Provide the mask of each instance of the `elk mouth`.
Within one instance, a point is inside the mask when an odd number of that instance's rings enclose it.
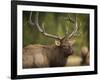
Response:
[[[70,50],[67,51],[66,49],[64,52],[65,56],[69,56],[73,54],[73,50],[68,51]]]

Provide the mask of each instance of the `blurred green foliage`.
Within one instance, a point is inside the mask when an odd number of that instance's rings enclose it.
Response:
[[[72,13],[57,13],[53,12],[55,13],[51,12],[40,12],[39,15],[39,22],[40,26],[44,21],[45,25],[45,28],[46,32],[52,34],[62,36],[64,36],[67,30],[68,34],[66,35],[68,35],[73,31],[73,27],[74,27],[72,23],[71,22],[66,20],[68,16],[68,15],[74,20],[75,20],[75,16],[77,16],[78,28],[78,30],[75,37],[71,38],[76,40],[74,47],[76,54],[79,54],[80,52],[80,50],[82,46],[86,46],[89,47],[89,14],[84,14],[76,13],[78,14]],[[24,47],[30,44],[41,44],[45,45],[50,44],[54,44],[54,39],[46,37],[39,32],[36,27],[37,26],[33,26],[29,24],[29,18],[30,12],[28,11],[23,11],[23,47]],[[36,12],[33,12],[32,19],[34,23],[34,21]]]

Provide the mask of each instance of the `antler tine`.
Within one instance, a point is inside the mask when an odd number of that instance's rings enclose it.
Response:
[[[77,32],[78,28],[77,17],[75,17],[75,23],[74,21],[75,25],[73,32],[68,36],[68,40],[70,38]]]
[[[38,18],[39,16],[39,12],[37,12],[35,18],[35,23],[37,27],[40,32],[43,32],[43,28],[42,30],[43,27],[41,28],[38,22],[39,22]]]
[[[42,28],[39,26],[38,21],[38,14],[39,16],[38,12],[35,17],[36,21],[35,19],[35,23],[33,23],[32,18],[32,12],[30,12],[29,21],[30,24],[34,26],[35,25],[36,25],[39,31],[42,32],[43,32]]]
[[[31,17],[32,19],[32,12],[30,12],[29,21],[29,22],[31,25],[35,25],[32,21]]]
[[[68,14],[68,19],[67,20],[73,23],[74,23],[74,22],[70,16]]]
[[[70,23],[75,23],[68,14],[68,18],[66,19],[65,17],[66,20],[72,22]],[[65,39],[68,33],[68,27],[65,33],[65,36],[61,39]]]
[[[30,24],[35,25],[36,25],[36,26],[41,33],[44,33],[42,34],[48,37],[53,38],[58,40],[62,40],[61,39],[60,37],[55,35],[49,34],[45,32],[44,23],[42,23],[42,29],[40,26],[38,22],[39,22],[38,18],[39,16],[39,12],[36,13],[35,18],[35,23],[32,22],[32,11],[30,14]]]

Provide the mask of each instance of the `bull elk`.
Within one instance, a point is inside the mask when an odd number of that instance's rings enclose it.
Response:
[[[68,36],[67,35],[66,37],[67,33],[62,37],[56,36],[58,35],[54,35],[47,33],[46,32],[44,26],[45,26],[43,22],[41,26],[39,24],[39,12],[37,12],[35,16],[35,20],[33,23],[32,18],[32,12],[30,12],[29,21],[31,25],[37,27],[38,31],[40,32],[45,36],[49,38],[51,38],[55,40],[55,44],[49,45],[32,44],[31,44],[23,48],[23,68],[34,68],[49,67],[61,67],[65,66],[66,60],[68,57],[68,56],[73,54],[73,50],[72,45],[74,44],[75,40],[71,40],[72,36],[77,32],[78,26],[77,21],[77,17],[75,17],[75,20],[72,20],[72,18],[68,17],[68,20],[72,22],[74,26],[73,30],[74,29]]]

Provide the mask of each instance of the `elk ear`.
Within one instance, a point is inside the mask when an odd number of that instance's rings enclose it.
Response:
[[[55,40],[55,44],[56,46],[60,46],[61,44],[62,43],[58,40]]]
[[[75,40],[69,40],[70,45],[73,46],[73,44],[77,41]]]

